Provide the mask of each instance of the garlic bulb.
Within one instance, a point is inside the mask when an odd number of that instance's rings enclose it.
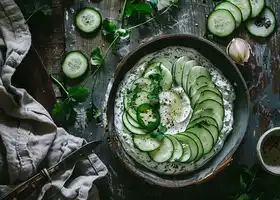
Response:
[[[228,45],[226,51],[229,56],[238,64],[242,65],[246,62],[248,62],[250,56],[251,50],[251,48],[249,44],[244,40],[240,38],[234,38]]]

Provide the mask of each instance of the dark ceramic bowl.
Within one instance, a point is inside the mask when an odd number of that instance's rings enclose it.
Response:
[[[212,43],[205,39],[190,35],[175,34],[177,35],[165,35],[155,39],[141,46],[132,52],[120,62],[115,72],[114,77],[108,89],[109,93],[107,104],[106,118],[108,123],[109,135],[112,151],[127,168],[135,174],[150,183],[166,187],[181,187],[202,182],[208,179],[226,166],[231,160],[233,154],[240,144],[245,134],[249,118],[249,98],[247,86],[240,72],[236,66],[226,54],[222,50]],[[167,175],[160,175],[147,169],[132,159],[124,150],[116,134],[114,126],[114,102],[117,90],[120,83],[126,74],[142,57],[146,55],[169,46],[181,46],[195,49],[214,64],[234,86],[236,95],[236,99],[234,102],[234,121],[233,130],[226,140],[222,150],[212,159],[201,168],[191,173],[173,176]]]

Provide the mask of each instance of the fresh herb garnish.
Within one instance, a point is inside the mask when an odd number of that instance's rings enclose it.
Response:
[[[167,130],[167,129],[164,125],[160,124],[157,128],[157,129],[151,132],[150,135],[154,138],[158,140],[162,140],[165,136],[164,134]]]
[[[98,68],[102,67],[104,63],[104,60],[100,47],[96,47],[98,48],[93,49],[92,53],[91,51],[90,61],[92,65]]]
[[[24,1],[24,5],[22,5],[23,11],[23,12],[27,18],[26,19],[25,23],[27,23],[34,15],[38,13],[42,13],[45,16],[51,16],[52,14],[51,1],[49,0],[26,0],[28,1]]]
[[[60,87],[64,92],[66,95],[65,99],[62,102],[55,104],[52,110],[52,115],[59,123],[63,124],[68,123],[66,124],[71,125],[75,122],[76,112],[74,108],[74,107],[80,103],[84,102],[89,97],[89,93],[88,88],[80,87],[73,87],[68,89],[68,90],[64,87],[62,83],[52,76],[51,75],[52,80],[54,80]],[[98,110],[93,104],[90,109],[92,110],[87,110],[87,113],[92,111],[92,114],[88,114],[88,119],[89,121],[97,116]]]
[[[127,18],[134,17],[140,18],[143,17],[151,16],[153,11],[153,10],[150,4],[145,2],[139,2],[135,3],[129,2],[125,10],[125,15]]]

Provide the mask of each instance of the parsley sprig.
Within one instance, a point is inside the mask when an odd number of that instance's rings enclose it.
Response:
[[[59,123],[65,125],[63,124],[71,125],[75,122],[76,118],[76,112],[74,108],[80,103],[85,102],[89,96],[89,93],[88,88],[82,87],[72,87],[68,89],[66,89],[64,85],[62,83],[52,76],[51,75],[52,80],[62,89],[66,96],[63,101],[60,102],[55,104],[52,110],[52,115],[56,120]],[[98,109],[96,108],[94,104],[91,104],[89,108],[86,109],[87,118],[88,122],[95,118],[99,117],[100,113]]]

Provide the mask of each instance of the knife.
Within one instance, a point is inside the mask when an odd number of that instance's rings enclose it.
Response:
[[[59,162],[53,166],[47,169],[45,168],[43,169],[38,173],[26,181],[18,185],[14,188],[2,196],[1,195],[0,200],[23,200],[27,198],[33,191],[42,186],[45,182],[47,179],[50,183],[51,181],[51,175],[58,171],[64,169],[65,171],[65,167],[69,164],[72,164],[76,162],[76,161],[86,157],[93,152],[93,148],[94,149],[103,141],[93,141],[86,144],[80,148],[76,150],[64,158]],[[92,163],[91,164],[93,167]]]

